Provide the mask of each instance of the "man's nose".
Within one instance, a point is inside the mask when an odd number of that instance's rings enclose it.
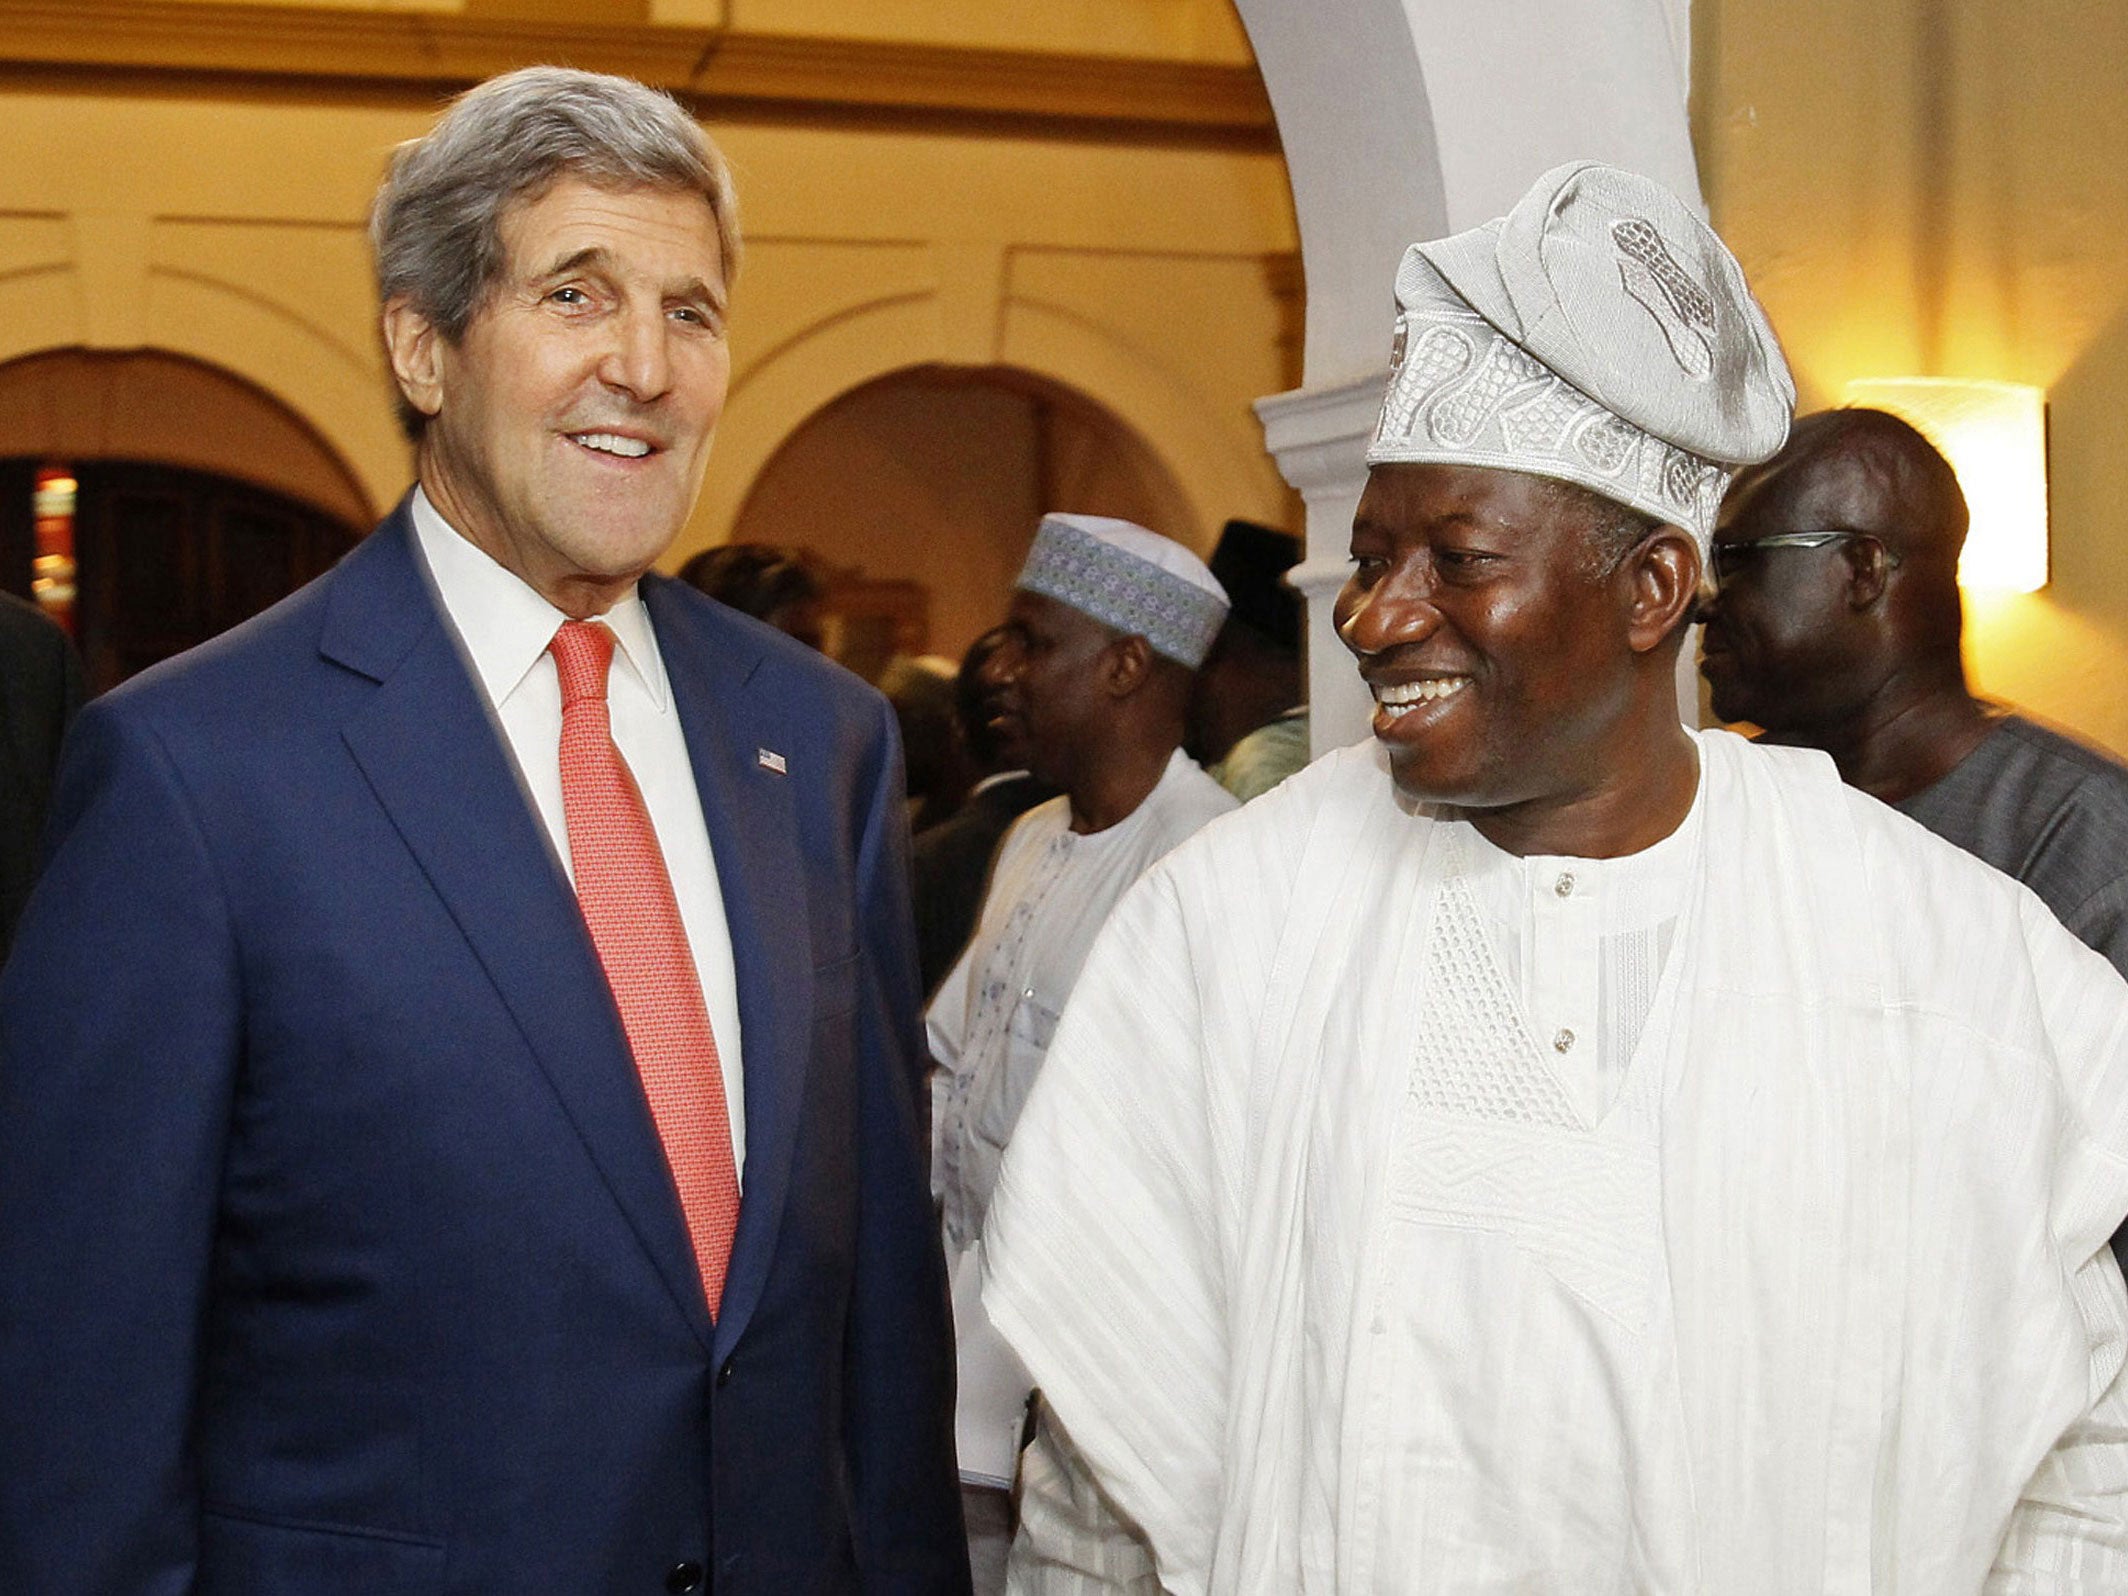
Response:
[[[600,364],[600,380],[639,402],[647,403],[662,397],[672,386],[671,331],[662,309],[628,307],[612,318],[613,336]]]
[[[1399,645],[1424,641],[1441,625],[1441,614],[1432,601],[1430,584],[1401,573],[1393,573],[1365,589],[1348,584],[1337,626],[1339,636],[1356,655],[1368,656]]]

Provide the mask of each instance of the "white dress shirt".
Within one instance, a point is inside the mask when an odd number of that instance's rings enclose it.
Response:
[[[725,1089],[736,1167],[743,1180],[745,1149],[741,1032],[732,946],[718,875],[683,733],[647,610],[633,589],[598,620],[614,633],[617,645],[607,687],[612,736],[642,795],[670,877],[716,1042]],[[573,882],[559,764],[562,698],[549,643],[567,616],[451,527],[417,486],[411,511],[421,554],[558,860]]]

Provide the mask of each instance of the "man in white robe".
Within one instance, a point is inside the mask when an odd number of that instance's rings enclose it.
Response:
[[[999,1162],[1086,954],[1112,907],[1147,867],[1236,801],[1180,750],[1195,675],[1229,608],[1221,586],[1195,554],[1147,529],[1109,518],[1054,514],[1043,519],[1013,595],[998,661],[1004,730],[1027,748],[1035,774],[1062,792],[1019,818],[1000,846],[972,942],[943,981],[926,1014],[935,1072],[933,1178],[954,1285],[960,1384],[957,1423],[963,1493],[978,1593],[1002,1590],[1011,1523],[1006,1493],[1014,1484],[1030,1389],[1025,1372],[981,1315],[978,1248]],[[1062,1596],[1084,1578],[1100,1589],[1151,1588],[1150,1555],[1112,1515],[1083,1466],[1052,1437],[1039,1431],[1022,1495],[1023,1521],[1042,1543],[1014,1555],[1049,1596]]]
[[[1586,164],[1552,171],[1503,222],[1411,250],[1398,277],[1399,342],[1337,619],[1378,704],[1372,742],[1329,757],[1175,852],[1124,899],[1090,957],[1002,1171],[986,1231],[984,1303],[1174,1592],[1932,1596],[2128,1589],[2128,1300],[2105,1240],[2128,1209],[2128,987],[2022,887],[1842,783],[1828,759],[1678,726],[1671,683],[1726,474],[1779,448],[1794,395],[1777,347],[1731,256],[1690,210],[1644,179]]]

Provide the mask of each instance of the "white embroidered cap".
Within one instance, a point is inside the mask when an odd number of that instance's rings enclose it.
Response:
[[[1125,633],[1143,635],[1155,652],[1193,668],[1201,664],[1228,613],[1227,593],[1203,562],[1182,545],[1130,522],[1113,518],[1053,513],[1041,519],[1032,548],[1015,586],[1050,597]]]
[[[1570,481],[1693,533],[1705,550],[1727,481],[1738,468],[1770,458],[1785,441],[1795,399],[1793,382],[1771,327],[1726,246],[1688,206],[1648,178],[1596,163],[1573,163],[1548,171],[1504,219],[1407,250],[1395,284],[1399,313],[1390,382],[1367,463],[1439,462],[1509,469]]]

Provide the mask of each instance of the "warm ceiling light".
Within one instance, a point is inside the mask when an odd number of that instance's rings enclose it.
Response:
[[[1857,379],[1845,385],[1845,403],[1891,411],[1919,429],[1951,461],[1970,509],[1971,525],[1958,571],[1962,587],[2031,593],[2045,586],[2049,577],[2045,396],[2040,388],[2003,382],[1928,378]]]

